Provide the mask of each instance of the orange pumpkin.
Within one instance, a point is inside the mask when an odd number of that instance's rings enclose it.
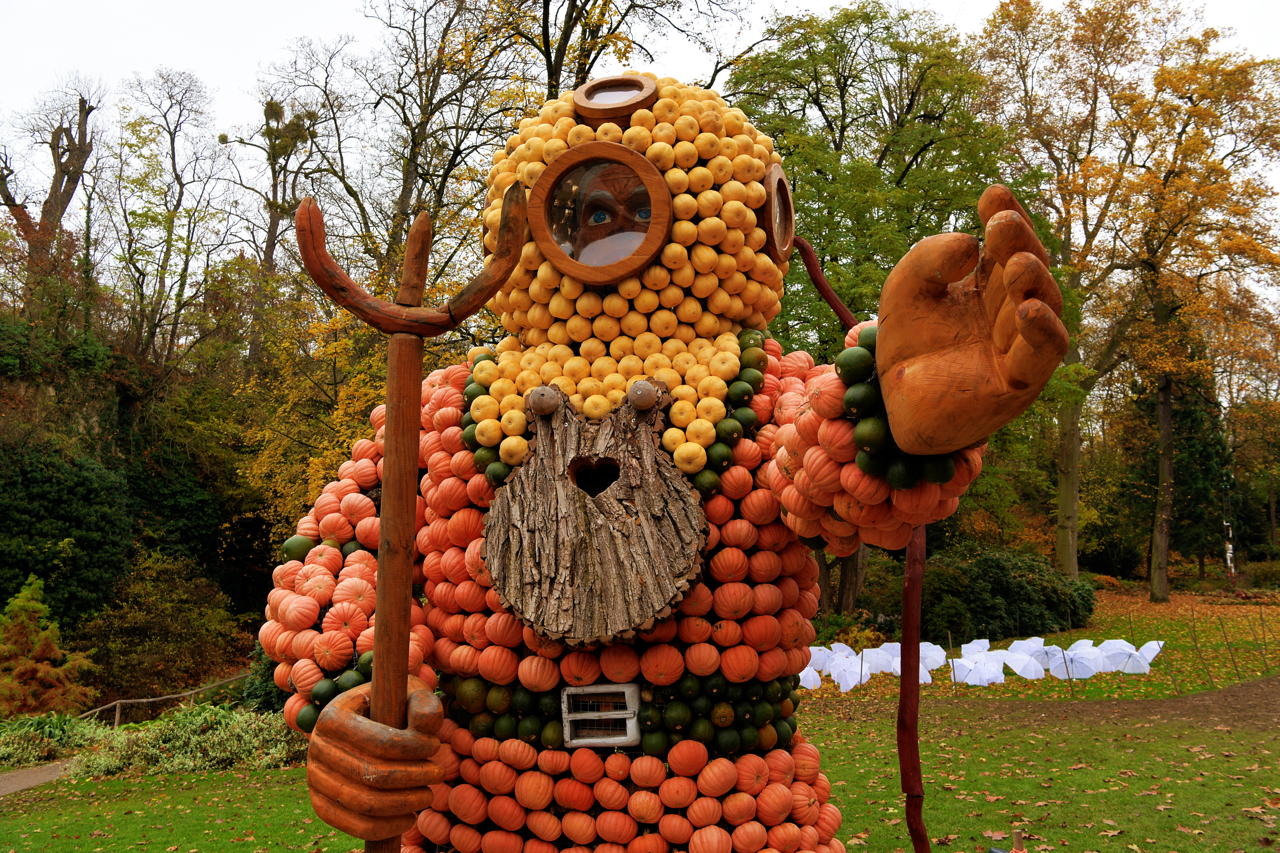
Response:
[[[703,796],[696,799],[686,810],[686,818],[696,827],[706,827],[718,822],[722,814],[722,808],[719,800],[709,796]]]
[[[714,623],[711,638],[716,645],[725,648],[734,646],[741,642],[742,634],[740,624],[733,620],[722,619]]]
[[[666,644],[661,644],[649,647],[641,657],[641,670],[646,680],[655,685],[662,686],[673,684],[680,678],[684,671],[684,659],[680,651],[673,646]]]
[[[673,776],[664,780],[659,787],[659,796],[664,806],[669,809],[683,809],[697,799],[698,795],[697,785],[693,778],[686,776]]]
[[[660,820],[658,826],[659,832],[663,838],[671,844],[682,845],[688,842],[694,830],[693,825],[683,816],[667,812]]]
[[[294,690],[289,678],[294,664],[283,662],[277,664],[273,671],[273,681],[280,690],[286,692],[293,692]]]
[[[777,497],[771,490],[761,489],[755,489],[745,496],[739,504],[739,511],[742,517],[749,522],[756,525],[765,525],[777,519],[780,508],[780,504]]]
[[[308,659],[302,659],[293,664],[289,677],[297,693],[309,699],[312,687],[324,677],[320,667],[313,661]]]
[[[724,545],[741,548],[751,548],[756,544],[758,537],[757,527],[749,521],[739,518],[728,522],[721,527],[721,540]]]
[[[622,752],[610,754],[604,761],[605,771],[606,775],[611,779],[621,782],[629,777],[631,764],[631,758]]]
[[[696,643],[685,649],[685,668],[694,675],[703,676],[709,675],[717,670],[720,665],[720,654],[714,645],[707,643]]]
[[[669,846],[667,842],[660,834],[651,832],[639,835],[626,845],[626,853],[667,853]]]
[[[717,581],[723,583],[741,581],[746,577],[748,569],[748,558],[746,552],[738,547],[725,547],[714,554],[709,562],[712,577]]]
[[[737,770],[732,761],[726,758],[717,758],[708,763],[698,774],[697,782],[699,791],[707,797],[719,797],[732,790],[737,781]]]
[[[562,831],[567,838],[577,844],[584,845],[594,842],[597,836],[597,830],[596,821],[589,815],[580,811],[570,811],[563,815],[561,819]]]
[[[759,615],[746,620],[742,627],[744,643],[759,652],[765,652],[778,646],[781,639],[781,628],[777,619],[768,615]]]
[[[526,816],[526,810],[512,797],[502,795],[491,798],[488,803],[488,816],[493,823],[503,829],[513,831],[521,828],[524,824]],[[517,843],[520,839],[516,835]]]
[[[538,752],[537,763],[540,770],[552,776],[562,775],[569,769],[570,756],[568,752],[561,750],[542,750]]]
[[[690,588],[678,607],[682,614],[690,616],[703,616],[710,612],[713,602],[713,595],[711,590],[705,583],[697,583]]]
[[[515,738],[501,741],[498,748],[498,759],[514,769],[521,771],[530,769],[535,765],[537,758],[537,752],[532,745]]]
[[[694,644],[704,642],[710,638],[712,630],[712,624],[702,617],[691,616],[682,618],[678,621],[678,636],[681,642],[688,644]],[[689,658],[686,653],[686,665]]]
[[[631,795],[626,805],[627,813],[639,823],[656,823],[664,812],[663,803],[658,794],[648,790],[638,790]]]
[[[529,770],[519,775],[515,783],[514,792],[517,802],[525,808],[536,811],[546,808],[552,800],[554,783],[551,777],[541,771]],[[514,740],[519,744],[523,741]]]
[[[759,656],[756,650],[746,645],[737,645],[725,650],[721,655],[721,669],[727,679],[732,682],[740,683],[750,680],[756,676],[759,666]]]
[[[522,686],[534,692],[545,692],[554,688],[560,683],[560,669],[553,660],[540,656],[532,656],[521,659],[517,668],[518,678]]]
[[[769,828],[767,835],[767,841],[770,847],[782,853],[795,853],[799,848],[801,838],[799,828],[794,823],[785,822]]]
[[[593,792],[597,803],[605,809],[614,810],[620,810],[626,808],[631,795],[627,788],[614,779],[608,778],[602,778],[593,785]]]
[[[592,785],[604,777],[604,763],[594,750],[587,748],[578,748],[571,753],[569,769],[575,779],[588,785]]]
[[[574,686],[583,686],[593,684],[601,677],[601,666],[596,653],[581,651],[574,651],[564,656],[560,662],[560,671],[562,676],[567,683]]]
[[[774,826],[786,819],[789,815],[794,804],[792,793],[788,785],[781,782],[770,782],[757,797],[756,808],[756,819],[766,826]]]
[[[451,846],[461,853],[479,853],[482,842],[482,834],[472,826],[461,824],[456,824],[451,828],[449,842]]]
[[[756,804],[755,796],[742,792],[734,792],[722,800],[723,819],[734,827],[755,818]]]
[[[829,802],[820,806],[818,818],[815,824],[820,842],[825,843],[830,841],[838,830],[842,822],[842,816],[838,808]]]
[[[729,832],[718,826],[705,826],[695,830],[689,842],[689,853],[730,853],[732,846]]]
[[[487,799],[482,791],[473,785],[464,783],[453,787],[449,795],[448,803],[449,809],[458,819],[470,824],[477,824],[486,819],[487,815]]]
[[[751,753],[746,753],[738,758],[735,763],[737,774],[737,779],[734,790],[756,796],[761,792],[769,782],[769,767],[762,756]]]
[[[767,845],[767,829],[757,821],[752,820],[737,826],[730,835],[734,853],[758,853]]]
[[[554,785],[553,794],[555,801],[563,808],[572,810],[585,811],[589,810],[594,802],[594,794],[591,787],[575,779],[567,778],[560,778]]]
[[[478,674],[480,652],[470,645],[459,645],[450,654],[448,661],[448,668],[458,675],[467,676],[473,676]]]
[[[517,778],[516,771],[502,762],[494,760],[488,760],[479,769],[479,785],[491,794],[509,794],[514,790]],[[496,743],[492,753],[496,754]],[[483,760],[477,756],[475,760]],[[481,741],[476,741],[478,746]]]
[[[515,652],[511,649],[503,646],[491,645],[478,654],[478,672],[481,677],[492,683],[504,685],[514,682],[517,676],[518,660]]]
[[[551,843],[561,837],[562,828],[560,819],[553,814],[545,811],[531,811],[526,816],[526,825],[540,840]]]
[[[809,825],[815,823],[818,818],[820,804],[811,786],[803,782],[797,781],[790,786],[793,802],[790,814],[793,821],[800,825]]]
[[[817,748],[808,743],[793,745],[791,752],[794,760],[794,778],[800,782],[809,783],[815,781],[820,770],[820,757]]]
[[[415,825],[419,832],[428,840],[437,845],[447,843],[452,824],[447,816],[430,808],[420,811],[415,820]]]
[[[322,634],[313,641],[312,648],[312,653],[317,664],[326,671],[332,672],[345,668],[351,661],[354,655],[354,645],[350,637],[346,633],[330,631]]]
[[[630,769],[630,777],[635,785],[645,788],[657,788],[666,777],[666,768],[662,761],[654,756],[645,755],[636,758],[632,761]]]

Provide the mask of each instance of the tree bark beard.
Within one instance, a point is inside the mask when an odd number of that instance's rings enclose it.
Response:
[[[577,414],[561,395],[560,403],[550,415],[533,417],[536,440],[527,458],[498,491],[485,522],[485,561],[504,604],[542,636],[576,645],[625,639],[667,617],[702,570],[707,524],[699,494],[658,445],[662,405],[641,412],[626,403],[601,420],[589,420]]]

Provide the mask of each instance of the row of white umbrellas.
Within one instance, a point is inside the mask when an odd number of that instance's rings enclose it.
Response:
[[[1098,673],[1113,672],[1144,675],[1150,671],[1150,663],[1161,651],[1165,641],[1151,641],[1138,648],[1124,639],[1108,639],[1095,646],[1093,640],[1081,639],[1064,648],[1048,644],[1040,636],[1015,641],[1006,649],[990,649],[990,640],[980,639],[961,645],[960,657],[948,658],[946,650],[936,644],[925,642],[920,646],[920,683],[932,683],[932,670],[948,666],[952,682],[978,686],[1005,682],[1005,669],[1022,678],[1039,680],[1047,674],[1059,679],[1087,679]],[[901,643],[891,643],[857,652],[845,644],[835,643],[828,647],[812,647],[810,664],[800,675],[800,684],[810,689],[819,686],[823,675],[829,676],[843,692],[864,683],[878,672],[901,676]]]

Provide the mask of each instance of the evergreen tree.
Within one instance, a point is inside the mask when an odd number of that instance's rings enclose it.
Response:
[[[68,712],[78,710],[92,699],[93,690],[76,682],[93,667],[86,654],[62,651],[58,626],[48,618],[49,609],[43,600],[43,582],[32,574],[18,593],[9,600],[0,619],[0,714],[7,716],[25,713]]]

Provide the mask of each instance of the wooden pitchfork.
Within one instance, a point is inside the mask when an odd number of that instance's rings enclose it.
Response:
[[[438,336],[457,327],[497,293],[513,272],[527,236],[526,195],[517,182],[505,194],[496,250],[486,267],[442,307],[421,307],[433,234],[429,215],[423,211],[414,221],[408,237],[398,293],[394,304],[374,297],[348,277],[326,250],[323,217],[315,200],[305,197],[296,214],[297,241],[307,273],[331,300],[390,337],[387,356],[386,412],[376,608],[377,616],[370,715],[373,721],[396,728],[406,727],[406,684],[412,592],[420,418],[423,338]],[[399,853],[400,837],[366,842],[365,853]]]

